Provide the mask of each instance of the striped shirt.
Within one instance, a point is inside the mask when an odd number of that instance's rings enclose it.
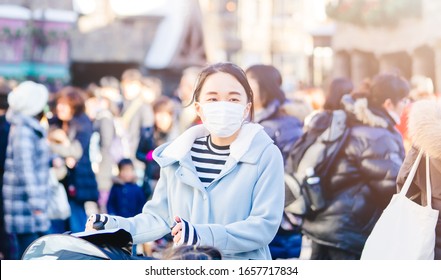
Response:
[[[213,180],[217,178],[223,168],[228,157],[230,153],[230,149],[229,146],[218,146],[213,144],[209,136],[207,136],[196,139],[192,146],[191,151],[192,160],[196,168],[197,173],[199,178],[204,186],[207,187]]]

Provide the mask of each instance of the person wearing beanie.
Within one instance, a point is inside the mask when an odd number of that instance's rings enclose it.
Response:
[[[5,228],[7,233],[11,235],[13,239],[12,250],[15,254],[10,259],[20,259],[23,253],[30,243],[48,232],[50,225],[50,221],[47,215],[47,210],[49,198],[49,159],[50,153],[46,135],[46,129],[39,123],[48,100],[49,93],[45,86],[31,81],[25,81],[18,85],[8,96],[9,107],[6,117],[11,124],[6,153],[3,181],[3,189]]]

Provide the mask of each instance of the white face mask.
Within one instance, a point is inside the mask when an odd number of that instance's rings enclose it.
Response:
[[[246,107],[242,104],[223,101],[207,103],[201,105],[202,111],[205,118],[203,124],[210,133],[215,136],[219,137],[224,138],[232,136],[235,132],[239,130],[246,116],[244,116],[245,111]]]

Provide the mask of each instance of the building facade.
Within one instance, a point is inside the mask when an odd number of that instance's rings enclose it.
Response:
[[[409,79],[414,76],[421,75],[432,79],[437,91],[441,88],[441,49],[441,19],[438,15],[441,11],[441,2],[429,0],[416,0],[408,1],[401,1],[402,5],[391,11],[389,21],[385,19],[374,22],[372,17],[371,25],[349,22],[341,18],[336,20],[336,30],[333,38],[334,62],[333,77],[351,77],[355,84],[361,83],[364,78],[368,78],[380,72],[393,72],[398,73]],[[375,6],[371,6],[374,12],[378,14],[382,7],[377,5],[387,4],[385,2],[399,3],[400,1],[371,1]],[[413,15],[405,16],[406,11],[410,11]],[[366,15],[369,11],[365,10],[362,14]],[[347,1],[352,4],[357,1]],[[366,0],[365,3],[371,3]],[[384,8],[392,8],[384,6]]]

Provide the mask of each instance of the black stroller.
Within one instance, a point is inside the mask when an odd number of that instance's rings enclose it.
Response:
[[[105,230],[85,232],[70,234],[49,234],[39,238],[30,244],[22,256],[22,260],[151,260],[155,258],[140,256],[136,256],[132,254],[132,238],[129,232],[122,229],[112,229],[110,230]]]

